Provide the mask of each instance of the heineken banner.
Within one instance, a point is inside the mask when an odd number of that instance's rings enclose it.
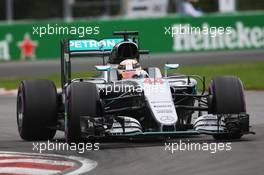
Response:
[[[129,30],[138,30],[140,35],[140,45],[141,49],[149,49],[151,53],[168,53],[218,51],[255,49],[264,48],[264,11],[257,13],[240,13],[221,15],[208,15],[198,18],[173,16],[154,18],[128,19],[117,18],[115,19],[74,21],[69,23],[58,21],[22,22],[9,24],[4,23],[0,24],[0,60],[45,59],[54,59],[59,58],[60,52],[60,40],[65,38],[72,39],[78,39],[94,41],[98,41],[104,38],[113,38],[112,31]]]

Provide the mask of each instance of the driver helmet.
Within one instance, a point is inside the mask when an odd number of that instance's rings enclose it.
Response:
[[[147,73],[143,70],[142,69],[139,63],[136,59],[128,59],[124,60],[119,64],[118,69],[117,69],[119,74],[121,77],[121,79],[127,79],[136,77],[140,77],[142,75],[146,75]]]

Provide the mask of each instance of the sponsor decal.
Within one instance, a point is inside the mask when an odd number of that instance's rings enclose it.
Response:
[[[159,114],[162,113],[160,114],[168,113],[172,113],[172,111],[169,107],[169,109],[164,108],[166,109],[160,109],[155,111]]]
[[[169,115],[164,115],[166,116],[161,116],[160,119],[161,121],[166,122],[170,122],[174,120],[174,118],[173,117]]]
[[[112,50],[113,47],[118,43],[123,41],[123,39],[119,38],[117,39],[104,39],[99,41],[91,39],[85,40],[69,40],[70,46],[69,45],[70,51],[91,51],[108,50]]]
[[[148,78],[144,79],[144,84],[162,84],[165,82],[161,79],[159,78],[155,79]]]
[[[4,39],[2,40],[0,40],[0,60],[9,61],[10,59],[10,54],[9,43],[12,42],[13,38],[12,40],[12,35],[10,34],[6,34]]]
[[[264,47],[264,27],[254,26],[250,27],[245,25],[242,21],[237,21],[234,27],[230,28],[230,32],[224,32],[220,34],[216,34],[213,38],[211,35],[200,33],[196,33],[176,35],[173,36],[173,51],[190,51],[195,50],[193,51],[210,50],[239,49],[262,48]],[[208,23],[203,23],[201,28],[205,29],[210,27]],[[173,28],[180,24],[174,24],[172,27]],[[190,25],[189,23],[185,25]]]
[[[38,42],[36,41],[31,40],[30,36],[27,32],[24,36],[24,40],[18,42],[18,44],[17,44],[20,49],[21,53],[21,59],[24,60],[28,58],[33,59],[37,58],[36,57],[35,52],[36,47],[38,46]]]
[[[169,108],[173,106],[171,105],[155,105],[152,107],[156,108],[160,108],[164,107],[164,108],[168,107]]]

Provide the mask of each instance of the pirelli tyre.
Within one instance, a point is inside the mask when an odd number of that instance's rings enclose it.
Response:
[[[21,82],[18,89],[17,100],[17,124],[19,133],[22,139],[29,141],[48,140],[53,138],[56,132],[55,125],[56,127],[57,103],[57,91],[55,86],[53,82],[48,80],[27,80]]]
[[[81,134],[81,118],[82,116],[87,117],[96,117],[98,113],[98,108],[99,94],[97,89],[96,84],[88,82],[73,82],[67,89],[67,103],[66,108],[67,114],[65,119],[66,123],[65,128],[65,134],[66,140],[69,144],[73,143],[77,143],[81,142],[82,139]]]
[[[236,114],[245,113],[246,111],[246,107],[245,102],[243,85],[240,79],[236,77],[232,76],[218,76],[213,79],[209,87],[209,92],[211,95],[211,99],[209,103],[209,108],[211,113],[216,114]],[[237,139],[241,138],[243,134],[238,130],[239,126],[232,126],[232,131],[229,131],[232,133],[224,134],[216,134],[212,136],[217,140],[222,139]]]

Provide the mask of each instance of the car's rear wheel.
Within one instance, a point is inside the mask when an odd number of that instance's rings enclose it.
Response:
[[[80,142],[82,138],[81,125],[81,116],[94,117],[98,116],[98,108],[99,94],[97,89],[96,84],[88,82],[75,82],[70,85],[67,90],[67,103],[66,108],[67,106],[66,112],[67,110],[66,121],[65,134],[67,142],[70,144],[71,143],[78,143]]]
[[[57,103],[57,93],[56,88],[53,82],[46,80],[30,80],[26,81],[22,81],[18,89],[17,100],[17,120],[18,130],[20,135],[22,139],[30,141],[44,140],[48,140],[53,138],[56,132],[55,125],[56,127]]]
[[[244,91],[243,86],[241,80],[236,77],[232,76],[218,76],[220,77],[215,77],[212,81],[209,87],[209,92],[212,96],[210,107],[210,112],[217,115],[218,114],[238,114],[246,112],[246,108],[244,95]],[[243,134],[238,130],[239,126],[232,126],[232,131],[229,132],[231,133],[223,134],[216,134],[212,136],[217,140],[222,139],[237,139],[241,138]]]

